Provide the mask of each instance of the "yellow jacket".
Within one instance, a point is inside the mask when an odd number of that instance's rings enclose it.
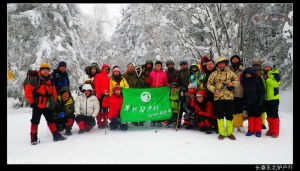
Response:
[[[109,94],[110,97],[113,93],[113,87],[118,84],[116,83],[118,82],[114,81],[111,77],[110,79]],[[129,85],[124,77],[123,77],[121,81],[120,82],[119,86],[122,88],[129,88]]]

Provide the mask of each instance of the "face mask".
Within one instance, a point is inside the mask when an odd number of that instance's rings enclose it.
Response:
[[[174,67],[171,67],[167,69],[171,72],[174,71]]]
[[[237,63],[233,63],[231,64],[234,68],[238,68],[240,66],[240,62],[235,62]]]

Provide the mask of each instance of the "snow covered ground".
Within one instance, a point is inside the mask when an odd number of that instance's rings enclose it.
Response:
[[[7,164],[64,164],[68,163],[75,164],[113,164],[117,163],[158,164],[162,163],[171,164],[278,164],[293,164],[293,90],[281,91],[280,108],[280,134],[278,138],[273,138],[265,136],[266,129],[264,130],[261,139],[254,136],[246,137],[244,133],[235,133],[237,140],[233,141],[227,138],[222,141],[217,139],[217,134],[207,134],[194,130],[188,130],[181,128],[177,132],[172,128],[150,128],[149,123],[144,127],[135,127],[129,123],[129,130],[125,132],[108,130],[106,135],[103,129],[94,128],[90,132],[82,134],[78,134],[78,127],[75,122],[72,131],[73,135],[69,136],[67,140],[59,142],[54,142],[43,116],[39,126],[38,133],[41,143],[34,146],[30,144],[30,130],[31,108],[12,109],[12,105],[17,102],[9,97],[7,105],[8,110],[7,119]],[[244,125],[247,129],[248,122],[244,120]]]

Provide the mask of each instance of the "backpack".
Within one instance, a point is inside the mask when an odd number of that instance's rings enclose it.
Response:
[[[39,77],[38,74],[39,71],[37,70],[28,70],[26,74],[26,77],[23,83],[23,87],[25,92],[25,87],[29,84],[33,83],[32,82],[31,80],[35,77],[36,77],[38,81],[36,85],[33,86],[35,86],[35,90],[34,88],[35,92],[39,87],[40,85],[40,81],[38,77]]]

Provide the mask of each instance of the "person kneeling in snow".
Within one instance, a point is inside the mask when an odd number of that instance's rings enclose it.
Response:
[[[70,135],[72,135],[71,131],[74,121],[75,116],[74,113],[74,100],[68,87],[63,87],[60,91],[60,93],[57,98],[57,104],[55,107],[53,115],[54,115],[54,122],[55,122],[57,126],[59,131],[62,131],[63,129],[67,129],[66,130],[65,134],[69,136]]]
[[[93,92],[92,86],[89,84],[84,84],[82,88],[83,93],[82,95],[77,97],[75,103],[75,113],[76,117],[75,119],[80,129],[78,133],[80,134],[86,132],[90,131],[95,125],[96,124],[95,119],[95,118],[99,112],[99,108],[100,108],[98,99],[97,98],[95,95],[92,95],[92,90]]]
[[[191,112],[186,112],[186,114],[184,116],[184,125],[186,125],[186,129],[190,129],[194,128],[195,124],[195,118],[196,114],[192,112],[196,111],[195,110],[195,106],[196,98],[195,96],[197,91],[197,86],[195,84],[191,83],[188,86],[188,90],[186,99],[187,107],[187,109]]]
[[[120,129],[124,131],[125,131],[129,128],[128,127],[127,123],[121,123],[120,116],[120,111],[122,106],[123,98],[123,97],[121,93],[121,88],[119,85],[115,85],[113,88],[113,93],[112,95],[108,97],[108,94],[106,94],[103,100],[103,104],[102,102],[103,107],[109,107],[108,118],[111,122],[109,125],[110,126],[110,130],[114,130],[118,128],[119,125],[120,127]]]
[[[199,130],[204,132],[204,130],[207,134],[211,134],[212,132],[211,124],[210,120],[212,116],[213,112],[213,106],[211,102],[207,101],[207,99],[206,95],[204,91],[197,91],[196,96],[196,100],[195,111],[196,115],[197,113],[196,120],[200,129]]]

